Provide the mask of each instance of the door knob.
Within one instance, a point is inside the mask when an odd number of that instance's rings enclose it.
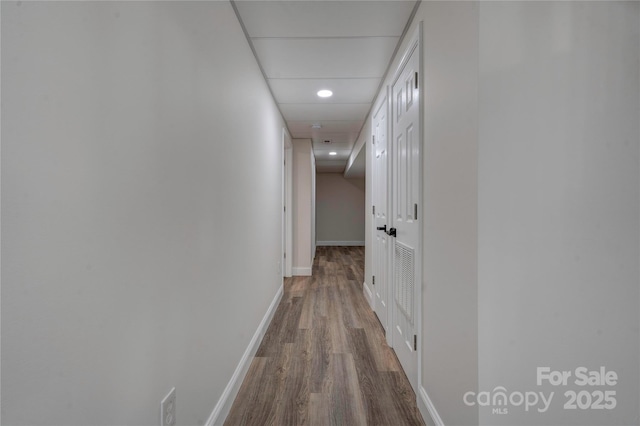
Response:
[[[384,226],[379,226],[378,225],[377,230],[381,230],[386,232],[386,225],[382,225]]]
[[[389,229],[386,233],[390,236],[396,237],[396,228],[389,228]]]

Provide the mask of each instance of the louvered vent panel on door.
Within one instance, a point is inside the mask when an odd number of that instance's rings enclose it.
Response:
[[[394,268],[396,288],[395,291],[395,297],[397,305],[402,309],[410,323],[413,323],[414,266],[414,250],[396,241],[395,248],[395,257]]]

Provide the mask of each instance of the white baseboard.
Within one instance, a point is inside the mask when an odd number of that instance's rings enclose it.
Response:
[[[292,267],[292,275],[295,276],[311,276],[312,274],[312,268],[310,267]]]
[[[365,242],[363,241],[317,241],[316,245],[319,246],[365,246]]]
[[[276,294],[244,353],[231,378],[214,408],[205,425],[206,426],[215,426],[223,424],[239,391],[241,385],[244,379],[252,361],[272,319],[279,303],[283,295],[283,288],[281,284]]]
[[[417,399],[419,411],[423,417],[427,424],[432,424],[436,426],[445,426],[435,407],[429,397],[426,391],[423,386],[419,385],[419,395]]]
[[[373,294],[371,290],[366,282],[364,282],[363,285],[363,290],[365,298],[372,310],[373,308],[374,310],[374,299]]]

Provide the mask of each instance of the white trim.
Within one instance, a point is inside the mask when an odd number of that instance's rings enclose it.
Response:
[[[425,112],[425,91],[424,64],[423,21],[419,21],[414,33],[413,39],[418,39],[411,42],[417,45],[413,48],[418,50],[419,60],[418,70],[419,98],[420,151],[419,170],[419,198],[420,212],[419,230],[420,234],[418,247],[419,257],[419,265],[420,289],[417,304],[417,334],[420,339],[418,347],[417,360],[417,385],[426,398],[429,404],[427,407],[431,416],[436,426],[445,426],[442,421],[428,395],[422,385],[423,363],[423,346],[426,339],[424,333],[423,326],[423,299],[424,295],[423,291],[424,287],[423,254],[425,236],[424,215],[424,203],[425,197],[424,193],[425,189],[424,182],[424,158],[427,151],[425,144],[425,124],[424,120]]]
[[[375,311],[375,304],[374,306],[375,301],[373,293],[369,286],[366,282],[363,282],[363,291],[365,298],[371,308],[371,309]]]
[[[312,268],[310,267],[292,267],[292,276],[311,276],[312,274]]]
[[[281,198],[282,206],[281,212],[282,214],[281,229],[282,233],[281,250],[281,260],[278,267],[283,279],[287,276],[287,270],[286,266],[287,262],[286,256],[287,250],[287,239],[289,235],[287,233],[287,222],[286,207],[287,203],[286,190],[287,177],[286,166],[286,128],[282,127],[282,148],[281,152],[282,156],[281,160],[282,170],[281,178],[282,190]]]
[[[276,294],[244,353],[231,378],[214,408],[205,425],[206,426],[222,425],[227,416],[236,397],[252,361],[272,319],[283,295],[283,286],[280,285]]]
[[[418,407],[423,417],[427,424],[433,424],[436,426],[445,426],[435,407],[429,397],[425,389],[420,384],[419,388]],[[432,421],[426,421],[427,419]]]
[[[316,245],[319,246],[365,246],[365,241],[317,241]]]

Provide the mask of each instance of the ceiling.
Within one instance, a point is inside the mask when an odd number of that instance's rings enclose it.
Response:
[[[396,0],[378,1],[358,0],[354,1],[304,0],[274,1],[236,0],[232,3],[293,138],[311,138],[318,172],[343,172],[385,73],[412,14],[416,1]],[[330,89],[334,95],[328,98],[319,98],[316,93],[322,89]],[[364,154],[361,160],[352,162],[364,172]],[[349,171],[351,176],[358,175],[358,171]]]

